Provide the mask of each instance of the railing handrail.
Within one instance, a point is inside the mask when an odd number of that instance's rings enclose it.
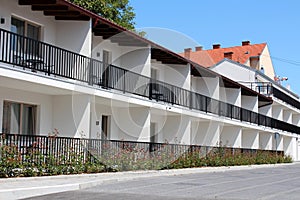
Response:
[[[138,144],[155,145],[163,145],[161,146],[168,145],[172,146],[189,147],[202,147],[211,148],[222,147],[226,148],[243,149],[251,149],[249,148],[232,147],[226,146],[212,146],[208,145],[190,144],[185,144],[166,142],[155,142],[135,141],[121,139],[119,140],[101,139],[97,138],[87,138],[67,137],[61,136],[41,135],[30,135],[14,134],[0,133],[0,141],[4,141],[7,137],[8,135],[10,138],[14,137],[29,138],[38,139],[42,138],[53,139],[69,140],[80,141],[93,141],[104,142],[121,143],[119,144],[126,143]],[[0,142],[0,144],[5,145],[5,142],[3,143]],[[37,141],[39,140],[35,140],[33,141]]]
[[[98,85],[105,88],[110,88],[123,91],[161,101],[178,105],[192,109],[203,111],[238,120],[266,126],[271,125],[270,128],[280,128],[283,130],[300,134],[300,127],[294,125],[286,122],[280,121],[275,119],[232,104],[215,99],[174,85],[148,77],[126,69],[109,64],[104,69],[103,62],[95,59],[84,56],[74,52],[23,36],[11,32],[0,28],[0,35],[1,39],[4,38],[0,47],[1,48],[6,48],[1,53],[6,55],[0,55],[0,61],[23,66],[23,68],[28,68],[32,69],[32,66],[25,66],[12,60],[10,51],[12,47],[12,39],[13,37],[15,42],[18,38],[26,39],[30,45],[36,45],[43,54],[43,59],[45,59],[48,65],[56,64],[54,72],[50,72],[50,66],[47,70],[48,75],[52,74],[77,80],[93,85],[95,85],[94,76],[99,79],[104,79]],[[145,88],[140,91],[136,91],[135,85],[130,85],[127,89],[125,75],[128,75],[144,79]],[[161,86],[157,88],[161,94],[153,94],[152,88],[151,84],[157,84]],[[124,78],[124,83],[117,84],[121,81],[117,78]],[[38,70],[45,72],[45,69],[33,69]],[[264,121],[259,121],[264,117]],[[114,75],[110,75],[110,73],[115,73]],[[104,78],[103,75],[109,76]],[[75,71],[75,75],[71,73]],[[97,70],[97,74],[93,73]],[[114,82],[113,86],[110,84]],[[182,94],[185,98],[181,97]],[[29,56],[23,53],[27,57]]]

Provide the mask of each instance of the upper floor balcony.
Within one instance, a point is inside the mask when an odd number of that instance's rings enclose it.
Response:
[[[247,83],[243,83],[253,90],[268,97],[273,96],[294,107],[298,109],[300,109],[300,104],[299,100],[294,99],[296,98],[298,99],[298,97],[290,91],[289,92],[286,88],[278,89],[281,87],[277,85],[275,86],[270,82],[249,82]],[[287,91],[285,92],[281,91],[283,90]]]
[[[47,76],[53,76],[60,77],[64,79],[76,80],[91,87],[100,88],[106,90],[119,91],[124,93],[137,95],[149,100],[155,101],[159,101],[207,113],[211,113],[219,116],[268,127],[290,132],[295,133],[300,133],[300,127],[254,112],[250,110],[227,103],[218,100],[183,88],[136,73],[126,69],[85,56],[27,37],[6,30],[0,29],[0,62],[9,64],[12,68],[14,66],[22,70],[30,70],[37,73],[43,73]]]

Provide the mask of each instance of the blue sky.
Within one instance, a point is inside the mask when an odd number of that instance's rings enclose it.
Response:
[[[267,0],[253,0],[249,1],[231,0],[213,0],[209,1],[193,0],[180,1],[178,0],[153,0],[149,1],[135,0],[131,0],[130,3],[134,7],[136,14],[136,28],[144,30],[148,33],[148,38],[169,48],[176,52],[181,51],[185,48],[200,45],[207,49],[211,49],[212,44],[216,43],[220,43],[223,47],[236,46],[240,45],[242,40],[250,40],[252,44],[267,42],[272,56],[276,74],[282,77],[286,76],[290,79],[284,85],[289,84],[294,92],[300,94],[300,0],[273,1]]]

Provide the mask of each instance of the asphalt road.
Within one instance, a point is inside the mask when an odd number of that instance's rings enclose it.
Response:
[[[138,179],[127,181],[107,183],[99,186],[83,190],[55,194],[32,198],[36,200],[68,199],[95,200],[93,199],[106,200],[178,200],[223,199],[221,200],[240,199],[282,200],[286,199],[291,200],[295,199],[300,200],[300,164],[294,164],[285,166],[266,168],[208,173],[190,174],[186,175],[168,176]]]

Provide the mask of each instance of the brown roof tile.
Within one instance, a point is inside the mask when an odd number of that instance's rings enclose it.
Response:
[[[261,55],[261,54],[264,49],[266,45],[266,43],[260,43],[262,44],[257,44],[241,46],[230,47],[228,48],[223,48],[206,50],[191,52],[190,55],[190,60],[199,64],[205,67],[210,67],[224,59],[224,53],[233,52],[232,56],[232,60],[240,63],[245,64],[250,57],[258,56]],[[181,56],[184,56],[184,53],[180,53]]]

